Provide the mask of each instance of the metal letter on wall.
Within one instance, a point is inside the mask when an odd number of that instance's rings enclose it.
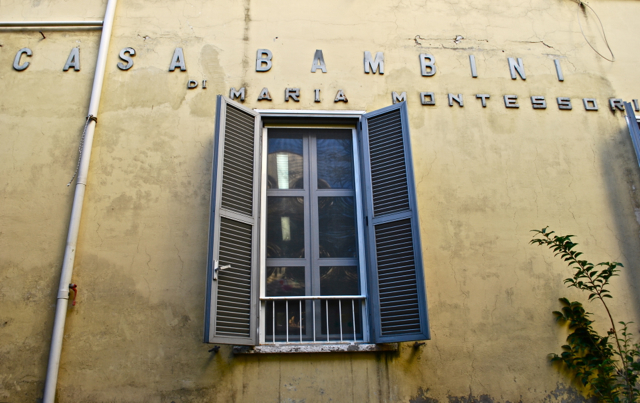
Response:
[[[421,68],[421,76],[433,76],[436,74],[435,57],[430,54],[420,54],[419,56]]]
[[[422,106],[423,105],[435,105],[435,97],[433,92],[420,92],[420,97]]]
[[[558,59],[554,59],[554,62],[558,79],[560,81],[564,81],[564,78],[562,70],[560,65],[560,61]]]
[[[72,48],[72,49],[65,64],[63,68],[63,71],[68,71],[72,66],[74,70],[75,71],[80,71],[80,61],[79,48],[75,47],[77,48]]]
[[[273,56],[271,51],[267,49],[258,49],[256,57],[256,72],[265,72],[270,70],[272,66],[272,58]]]
[[[198,82],[194,80],[189,80],[187,84],[187,89],[193,89],[197,88],[198,84]]]
[[[592,98],[583,98],[583,104],[586,111],[598,111],[598,107],[597,100]]]
[[[526,80],[526,77],[524,69],[523,62],[521,58],[517,58],[517,63],[514,58],[509,57],[508,59],[508,63],[511,76],[512,80],[517,80],[516,73],[520,76],[522,80]]]
[[[175,49],[171,62],[169,69],[170,72],[175,71],[176,68],[180,68],[181,71],[186,71],[186,65],[182,47],[179,47]]]
[[[463,102],[463,98],[462,94],[457,94],[457,95],[449,93],[448,96],[448,103],[450,107],[452,107],[454,101],[461,107],[465,106],[464,105]]]
[[[300,90],[299,88],[285,88],[285,102],[288,102],[290,98],[291,99],[296,102],[299,102]]]
[[[339,89],[334,100],[334,102],[343,102],[347,103],[348,101],[342,89]]]
[[[531,96],[532,108],[535,109],[546,109],[547,107],[546,101],[544,96]]]
[[[314,89],[314,102],[318,103],[321,102],[320,95],[320,89]]]
[[[31,57],[33,53],[31,49],[27,48],[21,48],[16,54],[15,59],[14,57],[13,68],[17,71],[22,71],[26,70],[29,66],[31,62],[26,62],[22,64],[20,64],[21,60],[21,58],[23,54],[29,57]]]
[[[364,72],[368,75],[371,71],[374,75],[378,71],[378,74],[384,74],[384,57],[383,52],[377,52],[374,60],[370,51],[364,51]]]
[[[517,96],[515,95],[504,95],[504,99],[505,107],[508,108],[519,108],[519,104],[517,104]]]
[[[230,89],[229,98],[232,100],[240,99],[241,102],[244,102],[245,98],[245,87],[243,87],[238,90],[236,90],[234,86]]]
[[[486,99],[489,99],[490,97],[490,95],[488,94],[476,94],[476,98],[481,99],[481,103],[483,108],[487,107],[486,106]]]
[[[272,100],[271,96],[268,89],[266,87],[262,89],[257,99],[259,101],[265,100],[270,101]]]
[[[473,78],[477,78],[477,71],[475,57],[474,55],[469,55],[470,66],[471,70],[471,74]],[[483,106],[484,108],[484,105]]]
[[[617,109],[623,111],[624,111],[624,107],[622,99],[617,99],[611,98],[613,99],[609,99],[609,104],[612,111],[614,111]]]
[[[311,70],[312,73],[315,73],[317,69],[321,69],[322,72],[325,73],[327,72],[326,64],[325,63],[322,50],[318,49],[315,52]]]
[[[564,97],[557,97],[557,101],[559,109],[562,110],[571,110],[572,108],[572,106],[570,98]]]
[[[392,103],[394,104],[407,101],[406,100],[406,92],[402,92],[401,94],[396,93],[398,92],[393,91],[392,94]]]
[[[126,47],[121,50],[119,54],[119,58],[123,61],[127,62],[127,64],[123,64],[122,62],[117,62],[117,67],[121,70],[125,71],[130,69],[133,65],[134,64],[133,60],[131,56],[134,56],[136,53],[134,49],[130,47]]]

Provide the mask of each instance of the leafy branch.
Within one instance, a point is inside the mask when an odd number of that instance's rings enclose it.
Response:
[[[562,310],[553,312],[557,320],[568,325],[572,332],[567,339],[567,345],[562,346],[564,351],[561,355],[551,354],[551,361],[562,361],[586,387],[590,387],[594,394],[606,402],[636,402],[640,395],[637,384],[640,373],[640,364],[635,360],[640,354],[640,345],[631,343],[631,335],[628,331],[628,323],[619,322],[623,327],[619,333],[606,300],[613,297],[607,288],[612,277],[618,276],[619,268],[624,266],[618,262],[603,262],[595,264],[580,258],[583,253],[573,249],[578,245],[572,239],[573,235],[557,235],[546,227],[541,230],[532,230],[536,234],[530,243],[549,247],[558,256],[563,259],[574,272],[572,277],[566,278],[563,282],[569,287],[573,287],[588,293],[588,301],[599,300],[605,309],[611,325],[610,329],[604,337],[599,335],[592,326],[591,313],[585,311],[580,302],[571,302],[565,298],[560,299],[563,306]]]

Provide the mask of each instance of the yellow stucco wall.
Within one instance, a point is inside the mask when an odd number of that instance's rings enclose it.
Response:
[[[620,320],[639,320],[637,295],[640,242],[638,221],[640,174],[622,112],[610,112],[607,98],[640,99],[637,44],[640,3],[629,1],[592,1],[617,59],[613,64],[598,57],[583,38],[577,18],[595,47],[607,54],[593,14],[579,14],[574,1],[337,1],[313,2],[121,0],[117,9],[91,163],[73,280],[80,287],[78,305],[69,309],[58,388],[59,402],[100,402],[565,402],[582,401],[569,380],[549,364],[546,354],[558,351],[565,336],[552,318],[559,297],[584,298],[561,285],[570,272],[546,250],[529,245],[530,230],[548,225],[559,232],[576,234],[589,259],[622,261],[627,267],[615,281],[613,307]],[[214,356],[202,342],[209,199],[216,95],[245,86],[247,108],[376,110],[391,103],[391,91],[407,91],[432,339],[416,351],[406,342],[397,353],[233,356],[228,346]],[[99,39],[99,30],[42,30],[1,29],[0,38],[0,402],[34,402],[42,395],[57,288],[74,188],[65,186],[75,170],[78,144],[88,106]],[[101,20],[106,1],[1,1],[0,20]],[[385,76],[363,74],[362,55],[365,50],[385,52]],[[273,68],[264,74],[255,71],[255,51],[261,47],[273,51]],[[32,48],[31,66],[23,73],[12,70],[14,54],[22,47]],[[118,51],[125,47],[135,47],[134,67],[126,72],[116,69]],[[523,58],[528,80],[511,80],[506,57]],[[434,54],[438,71],[434,77],[420,76],[419,53]],[[82,71],[61,71],[71,48],[80,46]],[[188,72],[167,71],[175,47],[183,47]],[[315,49],[322,49],[329,72],[309,73]],[[284,102],[285,87],[301,88],[300,103]],[[447,106],[446,93],[463,93],[465,107]],[[573,111],[558,111],[554,97],[572,97]],[[529,96],[545,95],[548,109],[532,110]],[[505,109],[502,95],[518,94],[520,109]],[[418,92],[435,92],[437,105],[421,106]],[[598,98],[599,112],[585,112],[581,98]],[[189,79],[208,81],[207,89],[186,90]],[[263,86],[270,89],[273,102],[255,101]],[[592,305],[600,330],[607,330],[600,306]],[[479,78],[470,77],[469,54],[476,56]],[[553,59],[561,60],[565,82],[556,79]],[[331,102],[337,90],[344,89],[349,104]],[[486,109],[474,98],[477,93],[492,94]],[[323,103],[313,103],[313,88],[322,88]]]

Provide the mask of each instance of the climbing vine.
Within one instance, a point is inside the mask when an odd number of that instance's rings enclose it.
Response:
[[[557,235],[547,227],[540,230],[532,230],[535,234],[530,243],[548,247],[573,270],[573,275],[565,279],[564,283],[570,288],[576,288],[588,294],[587,300],[600,302],[606,313],[611,326],[606,335],[599,334],[593,327],[592,313],[586,311],[581,303],[564,298],[560,299],[562,307],[560,311],[553,312],[558,322],[568,326],[570,333],[566,340],[567,344],[563,345],[561,354],[550,354],[551,361],[560,363],[572,372],[577,380],[581,382],[589,393],[595,396],[602,402],[623,403],[639,402],[640,398],[638,383],[640,372],[640,344],[633,342],[628,327],[633,322],[617,322],[618,328],[606,301],[613,297],[608,288],[611,279],[617,275],[623,265],[618,262],[603,262],[595,264],[580,258],[582,254],[574,248],[579,244],[572,241],[573,235]]]

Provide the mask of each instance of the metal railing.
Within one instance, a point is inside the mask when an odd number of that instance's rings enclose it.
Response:
[[[265,320],[265,337],[264,342],[268,344],[289,343],[351,343],[364,341],[363,316],[365,312],[365,296],[288,296],[286,297],[261,297],[262,309]]]

